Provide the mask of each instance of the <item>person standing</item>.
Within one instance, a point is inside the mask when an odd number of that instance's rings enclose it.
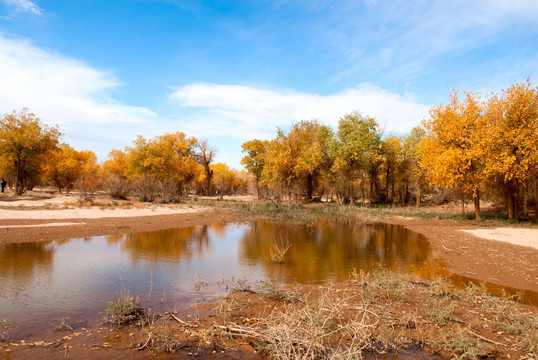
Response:
[[[3,178],[2,177],[0,184],[2,194],[3,192],[4,194],[4,190],[7,184],[7,181]]]

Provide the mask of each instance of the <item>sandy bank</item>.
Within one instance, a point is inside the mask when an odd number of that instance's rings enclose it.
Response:
[[[503,228],[495,228],[491,229],[486,229],[460,230],[462,231],[484,239],[499,241],[522,246],[530,247],[538,249],[538,229]]]

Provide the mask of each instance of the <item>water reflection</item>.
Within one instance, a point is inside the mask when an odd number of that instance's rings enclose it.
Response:
[[[39,243],[24,243],[0,244],[0,271],[2,282],[0,289],[3,293],[8,293],[12,295],[14,299],[29,286],[33,286],[33,280],[37,277],[45,276],[51,272],[52,268],[54,253],[54,248],[50,242],[43,242]]]
[[[350,272],[353,268],[367,272],[382,266],[396,272],[415,272],[422,269],[431,252],[430,244],[422,235],[414,233],[400,226],[387,224],[367,225],[348,220],[344,221],[329,221],[325,220],[315,226],[299,225],[292,225],[284,223],[258,222],[251,225],[244,233],[239,243],[239,260],[247,264],[261,266],[268,274],[283,276],[290,281],[302,283],[330,280],[348,280]],[[283,265],[272,263],[270,255],[272,244],[281,239],[292,244],[285,256]]]
[[[350,220],[336,221],[323,220],[313,226],[298,225],[281,222],[255,222],[247,224],[220,224],[163,230],[153,232],[44,242],[0,245],[0,317],[17,321],[21,330],[38,332],[47,327],[50,320],[68,315],[74,321],[90,318],[100,319],[108,301],[116,298],[117,292],[124,287],[134,293],[146,297],[151,286],[153,290],[150,302],[158,305],[165,292],[168,299],[175,299],[180,307],[186,308],[196,300],[212,298],[217,290],[206,287],[199,292],[193,291],[197,273],[209,282],[236,277],[246,277],[252,282],[270,276],[278,276],[290,283],[312,283],[347,280],[352,269],[368,272],[380,266],[396,272],[412,273],[427,278],[449,274],[443,260],[431,258],[432,249],[427,239],[400,226],[387,224],[365,225]],[[292,244],[285,256],[283,265],[272,263],[270,255],[272,243],[281,239]],[[538,302],[536,292],[527,292],[534,303]],[[460,277],[453,277],[455,283],[469,281]]]
[[[107,236],[104,238],[110,243],[120,243],[122,250],[130,256],[133,261],[147,260],[153,262],[169,261],[170,262],[177,262],[183,259],[190,259],[197,257],[210,250],[211,246],[211,240],[209,234],[209,228],[218,229],[218,227],[213,225],[202,225],[204,226],[160,230],[152,232]]]
[[[1,258],[0,265],[0,273],[5,275],[6,279],[12,279],[18,282],[25,282],[32,277],[36,269],[50,269],[53,260],[54,250],[49,242],[42,242],[38,243],[24,243],[0,244],[0,254]]]

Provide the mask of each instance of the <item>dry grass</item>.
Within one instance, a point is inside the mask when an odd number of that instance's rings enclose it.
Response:
[[[251,326],[238,323],[234,323],[220,327],[228,333],[241,336],[256,342],[257,350],[272,359],[322,359],[327,358],[338,359],[360,357],[363,351],[369,347],[371,330],[375,325],[369,323],[369,314],[362,313],[351,319],[343,315],[347,310],[348,302],[345,298],[335,299],[329,291],[322,291],[309,301],[288,304],[281,308],[276,307],[268,316],[260,319]]]
[[[14,328],[16,325],[17,324],[13,321],[5,319],[4,318],[1,322],[0,320],[0,338],[3,342],[4,339],[9,339],[9,334],[8,330],[11,328]]]
[[[282,264],[284,260],[284,257],[287,251],[288,251],[292,244],[286,238],[285,242],[281,235],[279,241],[274,241],[271,246],[270,250],[270,254],[271,260],[274,263]]]
[[[522,307],[509,298],[498,298],[488,295],[482,286],[471,285],[464,292],[451,289],[441,278],[430,282],[398,275],[382,270],[370,273],[352,271],[351,281],[331,286],[301,286],[292,290],[286,289],[278,279],[272,278],[258,282],[255,293],[245,279],[233,279],[226,283],[229,294],[204,311],[212,311],[211,315],[193,320],[181,320],[175,315],[152,317],[151,321],[139,322],[147,339],[139,348],[149,348],[155,351],[172,352],[182,349],[190,354],[210,355],[215,352],[233,354],[255,351],[270,359],[354,359],[373,358],[381,354],[397,354],[405,349],[439,355],[455,359],[473,359],[481,357],[509,359],[526,357],[532,359],[538,357],[538,314]],[[124,293],[112,308],[118,308],[111,322],[119,324],[118,318],[149,317],[131,312],[132,306],[137,300]]]
[[[305,287],[300,291],[302,301],[287,302],[286,291],[276,279],[261,281],[257,289],[274,302],[271,311],[252,314],[246,309],[262,301],[258,296],[250,302],[251,293],[232,294],[233,308],[228,308],[225,317],[216,320],[214,327],[222,331],[223,343],[233,344],[238,339],[248,342],[264,355],[272,359],[360,359],[388,353],[396,353],[402,349],[411,348],[441,355],[456,359],[474,359],[483,356],[498,358],[499,354],[525,355],[532,359],[538,355],[538,329],[537,314],[525,311],[510,298],[496,298],[483,293],[482,288],[470,287],[465,296],[452,289],[441,279],[428,282],[418,279],[409,279],[380,270],[371,273],[353,272],[347,288]],[[506,323],[515,326],[518,330],[509,332]],[[246,313],[250,314],[250,319],[241,316]]]
[[[117,301],[109,301],[105,313],[105,322],[118,325],[126,325],[131,324],[140,320],[143,314],[143,310],[140,306],[141,301],[140,297],[134,297],[130,295],[128,291],[120,291]]]

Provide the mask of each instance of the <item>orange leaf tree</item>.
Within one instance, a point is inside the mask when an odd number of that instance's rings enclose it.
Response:
[[[421,158],[420,165],[426,172],[428,179],[433,185],[458,189],[463,193],[471,196],[474,200],[476,218],[480,220],[480,190],[486,179],[484,151],[481,141],[484,119],[482,108],[477,96],[471,93],[465,93],[463,101],[458,98],[458,93],[454,92],[450,97],[448,104],[436,106],[430,110],[430,119],[423,121],[427,136],[421,140],[419,149]]]
[[[48,153],[56,148],[61,134],[58,127],[50,127],[45,124],[26,108],[19,112],[14,111],[0,119],[0,156],[6,159],[11,169],[15,174],[17,184],[16,191],[18,195],[22,195],[25,190],[35,185],[40,174],[41,167],[44,163]]]
[[[526,82],[520,83],[511,86],[499,96],[492,96],[489,100],[487,105],[486,116],[488,120],[487,126],[483,130],[484,134],[483,139],[484,145],[487,149],[488,154],[485,158],[488,174],[496,178],[497,182],[501,184],[502,190],[505,197],[508,209],[509,219],[519,219],[520,197],[521,191],[525,189],[534,177],[535,185],[535,197],[538,196],[537,186],[538,170],[538,89],[531,86],[529,81]]]

